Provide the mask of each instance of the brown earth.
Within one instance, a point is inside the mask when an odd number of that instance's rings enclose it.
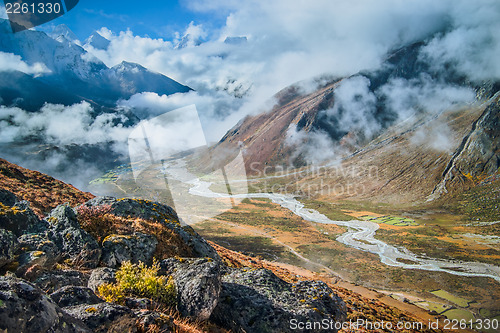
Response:
[[[18,198],[29,201],[33,210],[39,217],[43,217],[60,204],[69,203],[72,207],[94,198],[93,194],[87,192],[83,192],[70,185],[39,172],[23,168],[0,158],[0,188],[13,192]]]

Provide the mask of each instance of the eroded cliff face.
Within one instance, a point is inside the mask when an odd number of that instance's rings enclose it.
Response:
[[[449,192],[455,192],[493,181],[498,179],[500,169],[500,93],[496,93],[492,98],[485,102],[485,108],[482,114],[472,125],[471,131],[464,136],[461,143],[448,163],[446,168],[443,173],[441,181],[437,184],[428,200],[433,200]]]

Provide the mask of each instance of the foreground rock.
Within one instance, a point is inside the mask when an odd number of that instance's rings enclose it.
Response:
[[[109,332],[123,333],[124,332],[138,332],[138,329],[136,325],[136,315],[127,307],[109,303],[99,303],[101,304],[89,305],[82,305],[66,308],[65,311],[73,317],[83,322],[94,332],[102,333]]]
[[[174,278],[177,295],[177,308],[183,316],[187,316],[197,320],[207,320],[211,315],[217,304],[221,289],[221,271],[220,262],[205,259],[183,260],[170,259],[162,261],[161,265],[164,275],[170,275]]]
[[[122,262],[129,261],[135,264],[142,262],[148,264],[152,264],[153,255],[156,249],[158,242],[154,236],[141,233],[135,233],[131,235],[110,235],[104,240],[102,246],[103,248],[101,261],[104,267],[119,268]]]
[[[0,330],[6,332],[19,332],[28,333],[51,332],[59,332],[63,333],[70,332],[93,332],[80,321],[68,315],[38,288],[28,282],[12,277],[1,276],[0,279]]]
[[[222,290],[218,304],[212,315],[213,320],[223,326],[236,332],[293,332],[291,325],[292,320],[299,322],[320,322],[324,320],[335,322],[342,322],[346,317],[345,303],[324,283],[317,281],[305,281],[294,284],[287,283],[276,276],[269,270],[261,269],[257,270],[244,269],[235,271],[223,277]]]
[[[10,231],[18,237],[25,233],[35,232],[39,231],[40,220],[32,210],[31,210],[27,201],[17,201],[17,198],[10,192],[5,190],[1,193],[0,210],[0,229],[4,229]]]
[[[0,229],[0,268],[13,261],[16,250],[18,246],[16,238],[13,233],[4,229]]]
[[[48,231],[48,238],[68,257],[77,265],[83,268],[94,268],[98,265],[102,250],[94,238],[80,227],[74,210],[70,206],[61,205],[54,209],[47,218],[51,225]]]
[[[95,207],[109,207],[110,214],[125,218],[137,218],[159,223],[165,228],[169,229],[178,237],[182,243],[183,247],[187,247],[187,251],[180,248],[175,249],[179,257],[198,257],[203,258],[208,257],[216,260],[220,260],[220,258],[215,250],[197,233],[191,227],[186,225],[182,226],[176,213],[171,207],[159,203],[136,199],[118,199],[111,197],[96,197],[83,205],[90,208]]]
[[[75,286],[65,286],[50,294],[50,298],[55,302],[61,307],[66,307],[80,305],[88,305],[102,303],[103,301],[95,295],[91,289],[85,287]]]

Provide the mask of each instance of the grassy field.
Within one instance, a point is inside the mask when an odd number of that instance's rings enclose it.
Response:
[[[472,301],[465,299],[465,298],[454,295],[444,290],[437,290],[430,292],[433,294],[448,301],[457,305],[464,308],[467,308]]]

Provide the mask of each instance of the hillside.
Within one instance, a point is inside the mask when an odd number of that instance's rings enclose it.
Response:
[[[216,244],[209,244],[188,226],[181,227],[174,211],[167,206],[152,202],[131,199],[97,198],[87,201],[92,196],[45,175],[19,167],[2,160],[1,185],[2,214],[0,219],[2,248],[0,255],[0,290],[14,294],[16,298],[0,298],[7,307],[0,307],[1,328],[23,327],[23,332],[36,332],[47,327],[58,332],[112,331],[122,329],[138,332],[162,331],[166,329],[174,329],[179,332],[209,331],[214,332],[239,331],[243,328],[248,332],[277,331],[289,331],[288,318],[322,318],[392,322],[425,320],[430,317],[424,314],[420,319],[392,306],[397,306],[408,311],[408,306],[389,298],[389,306],[383,295],[375,296],[381,300],[364,297],[343,287],[338,278],[317,275],[291,266],[284,267],[230,251]],[[113,281],[118,281],[127,271],[117,269],[124,265],[133,269],[140,284],[141,269],[146,274],[145,267],[138,265],[140,261],[152,264],[151,279],[154,275],[160,289],[167,281],[163,276],[172,276],[176,294],[165,294],[166,299],[134,285],[108,293],[107,288],[123,288],[118,284],[113,287]],[[75,210],[64,204],[56,207],[43,219],[39,220],[17,197],[32,200],[32,205],[39,213],[46,212],[59,203],[70,201]],[[241,317],[241,311],[264,311],[278,320],[259,316],[252,319]],[[44,302],[35,319],[29,320],[31,304],[38,306]],[[30,298],[19,292],[22,288],[30,290]],[[375,295],[365,289],[364,294]],[[104,282],[106,287],[96,287]],[[7,190],[16,190],[15,195]],[[50,196],[52,200],[43,199]]]
[[[75,206],[93,198],[95,196],[87,192],[83,192],[70,185],[39,172],[26,169],[11,163],[3,159],[0,159],[0,188],[12,192],[19,198],[30,202],[32,210],[41,218],[59,205],[67,203],[72,206]]]
[[[289,192],[278,184],[288,184],[290,188],[312,188],[307,194],[327,197],[331,200],[350,198],[393,203],[423,202],[437,199],[441,196],[468,190],[475,184],[498,173],[500,165],[499,142],[499,83],[490,81],[472,81],[450,68],[434,69],[425,57],[426,42],[418,42],[391,52],[379,70],[366,71],[344,78],[323,77],[289,86],[274,96],[275,105],[264,112],[248,116],[227,132],[225,136],[194,164],[207,166],[212,158],[222,165],[227,164],[239,149],[243,151],[247,173],[251,176],[278,176],[284,179],[269,183],[282,191]],[[334,184],[339,184],[340,189],[334,190]],[[288,170],[293,176],[285,177]]]

